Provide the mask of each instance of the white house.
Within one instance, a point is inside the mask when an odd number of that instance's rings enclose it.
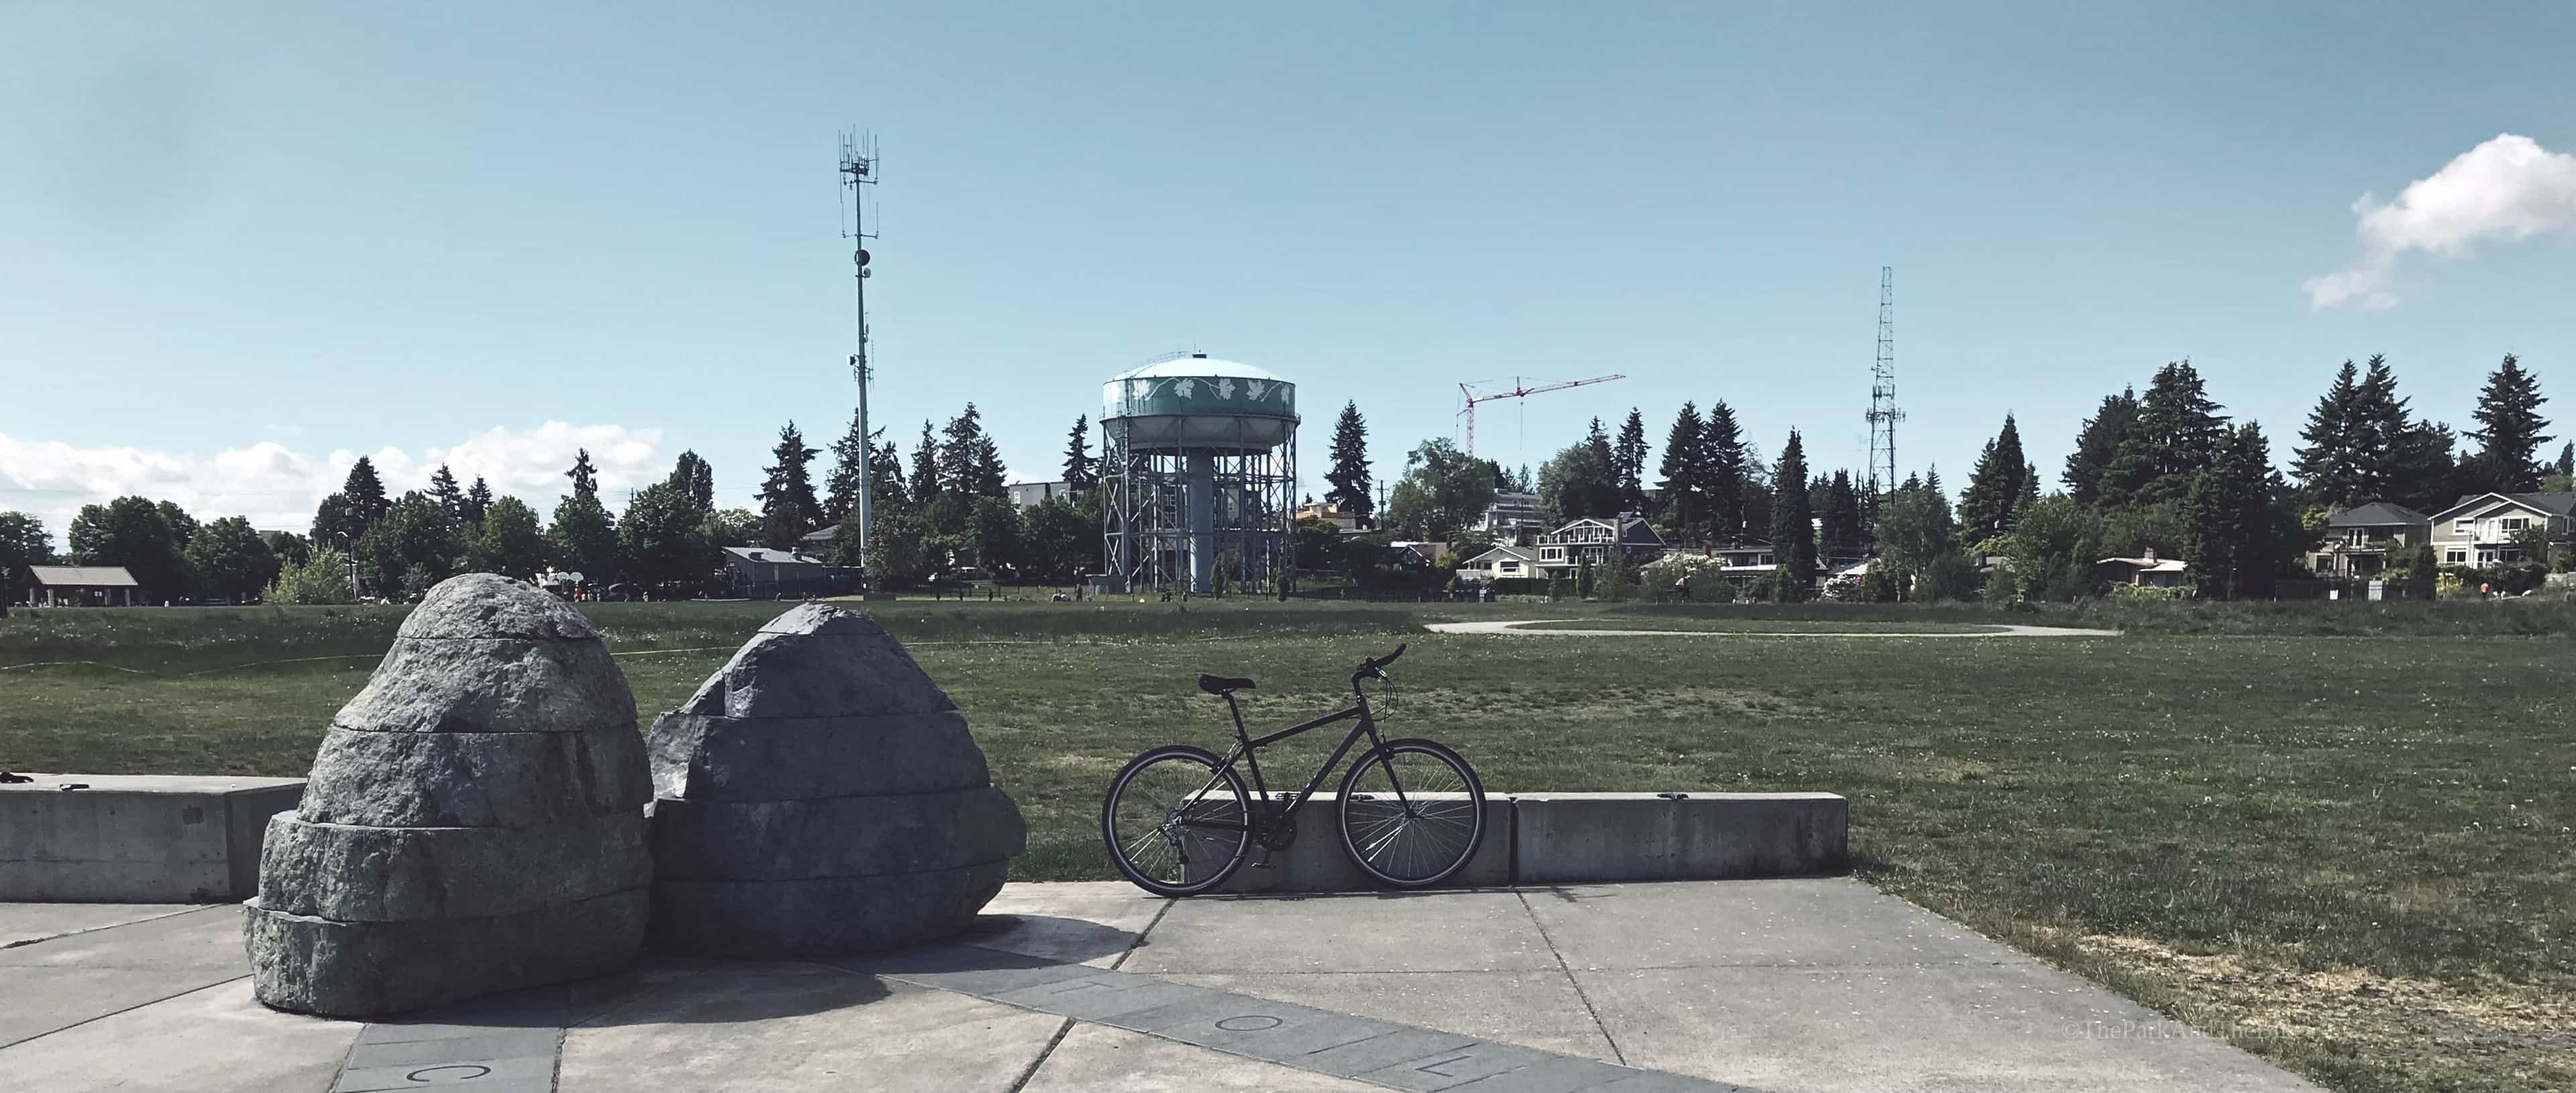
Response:
[[[1538,554],[1535,548],[1501,545],[1462,561],[1457,571],[1461,580],[1484,581],[1529,579],[1541,576],[1536,565]]]
[[[1644,518],[1625,512],[1614,518],[1580,518],[1538,537],[1536,565],[1545,576],[1573,576],[1585,560],[1601,567],[1614,553],[1625,563],[1643,562],[1661,554],[1666,543]]]
[[[2541,559],[2525,559],[2519,537],[2535,526],[2544,529],[2553,543],[2568,543],[2571,510],[2576,510],[2576,493],[2488,493],[2467,497],[2431,517],[2429,540],[2441,565],[2490,565]]]

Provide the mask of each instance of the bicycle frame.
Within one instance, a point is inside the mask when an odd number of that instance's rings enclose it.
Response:
[[[1360,691],[1354,680],[1355,704],[1343,710],[1256,738],[1249,735],[1232,692],[1224,695],[1236,728],[1237,745],[1223,757],[1220,768],[1231,768],[1241,759],[1252,774],[1254,795],[1265,805],[1272,800],[1259,766],[1256,749],[1330,724],[1354,719],[1358,721],[1306,785],[1274,819],[1290,824],[1329,775],[1338,768],[1350,749],[1365,736],[1374,748],[1384,742],[1379,735],[1364,692]],[[1176,821],[1186,826],[1234,830],[1245,825],[1181,818]],[[1247,817],[1249,829],[1256,831],[1273,819],[1264,808]],[[1387,775],[1399,803],[1407,800],[1391,766]],[[1194,802],[1222,780],[1214,778],[1189,799]]]

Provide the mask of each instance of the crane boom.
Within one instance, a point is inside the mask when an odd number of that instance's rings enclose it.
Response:
[[[1624,375],[1612,374],[1603,376],[1546,384],[1535,387],[1522,386],[1517,377],[1511,390],[1478,394],[1468,382],[1459,384],[1464,400],[1464,407],[1459,413],[1465,420],[1465,452],[1470,456],[1474,455],[1475,408],[1479,403],[1510,398],[1522,398],[1532,395],[1624,379]]]

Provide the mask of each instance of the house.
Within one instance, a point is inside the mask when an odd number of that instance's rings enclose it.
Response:
[[[39,566],[28,567],[34,578],[29,594],[29,606],[45,607],[104,606],[129,606],[144,603],[138,583],[124,567],[106,566]]]
[[[1444,541],[1396,541],[1389,543],[1390,547],[1400,552],[1408,552],[1416,557],[1421,565],[1435,564],[1448,553],[1448,543]],[[1404,564],[1410,568],[1415,567],[1416,563],[1408,559]]]
[[[2430,518],[2407,507],[2384,501],[2374,501],[2335,513],[2327,520],[2325,542],[2309,556],[2310,568],[2321,577],[2358,578],[2376,576],[2386,571],[2401,551],[2426,543]]]
[[[1071,502],[1075,495],[1066,482],[1060,481],[1014,483],[1005,487],[1008,499],[1015,508],[1026,509],[1051,499],[1061,498]]]
[[[1477,524],[1477,529],[1497,536],[1508,537],[1524,531],[1534,531],[1544,523],[1544,513],[1538,493],[1502,491],[1497,493]]]
[[[800,536],[798,552],[816,557],[825,556],[831,549],[837,536],[840,525],[834,524]]]
[[[1501,545],[1460,562],[1457,571],[1458,579],[1469,581],[1488,581],[1533,579],[1539,576],[1536,566],[1538,555],[1534,548]]]
[[[2100,559],[2095,566],[2095,579],[2112,584],[2125,584],[2143,587],[2178,588],[2186,584],[2188,566],[2180,560],[2160,559],[2151,547],[2143,552],[2143,556],[2130,558],[2117,557]]]
[[[1544,576],[1574,576],[1585,561],[1599,568],[1615,557],[1623,565],[1641,564],[1661,555],[1666,545],[1661,536],[1646,520],[1632,513],[1624,513],[1612,518],[1579,518],[1537,538],[1538,568]]]
[[[1312,518],[1325,520],[1344,532],[1356,530],[1359,521],[1356,515],[1346,510],[1329,504],[1309,503],[1298,507],[1294,512],[1294,519],[1301,520]]]
[[[2489,493],[2460,498],[2458,503],[2431,516],[2429,538],[2440,564],[2482,566],[2544,559],[2526,559],[2519,537],[2533,527],[2543,528],[2552,543],[2568,543],[2571,511],[2576,511],[2576,493]]]
[[[727,566],[729,583],[734,589],[751,598],[760,598],[807,593],[822,594],[828,591],[828,567],[820,560],[798,553],[758,547],[729,547],[722,548]]]

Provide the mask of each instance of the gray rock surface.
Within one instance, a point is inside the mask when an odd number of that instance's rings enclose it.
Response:
[[[680,708],[658,718],[648,740],[657,799],[650,835],[656,861],[653,932],[662,947],[718,955],[818,955],[897,947],[953,933],[969,924],[1006,878],[1008,859],[1025,849],[1025,825],[1014,802],[990,782],[988,766],[952,702],[873,619],[828,605],[807,603],[766,624]]]
[[[871,716],[748,719],[673,713],[658,718],[647,740],[658,797],[703,800],[781,800],[858,795],[932,793],[987,785],[990,773],[961,712],[951,711]]]
[[[272,819],[263,854],[259,897],[250,903],[244,929],[256,996],[271,1007],[343,1017],[368,1017],[617,970],[632,961],[645,937],[651,868],[645,815],[652,788],[630,690],[597,631],[572,608],[527,584],[478,573],[443,581],[409,616],[367,686],[336,715],[320,747],[298,811]]]
[[[652,925],[656,944],[711,956],[760,957],[863,952],[901,947],[953,935],[972,922],[977,912],[999,892],[1007,877],[1008,863],[999,861],[934,872],[780,881],[655,881]]]

